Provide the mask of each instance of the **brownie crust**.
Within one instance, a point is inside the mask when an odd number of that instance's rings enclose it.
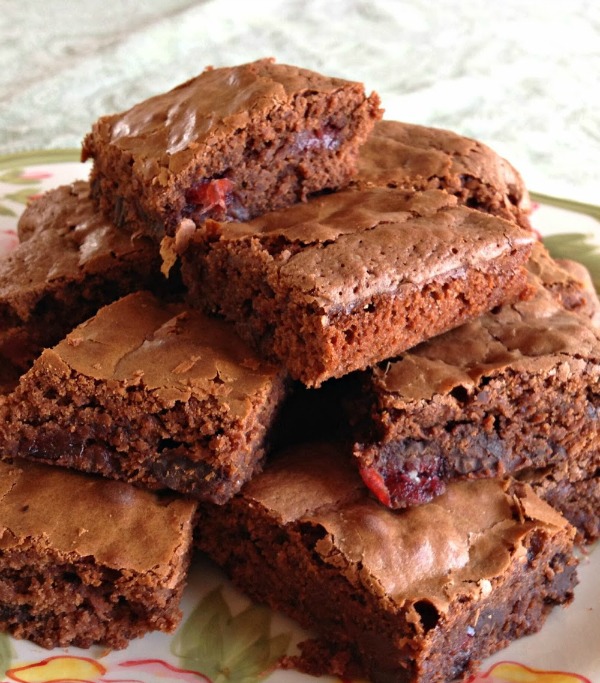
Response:
[[[165,233],[172,236],[184,219],[199,224],[208,217],[243,220],[300,201],[315,191],[345,187],[356,172],[358,149],[381,114],[377,95],[366,96],[362,84],[326,77],[313,72],[265,59],[239,66],[207,70],[170,91],[143,101],[125,112],[101,118],[84,140],[82,158],[94,160],[91,180],[98,203],[119,225],[126,223],[160,238]]]
[[[195,504],[172,497],[161,497],[123,484],[25,462],[0,463],[0,629],[17,638],[26,638],[46,648],[74,646],[88,647],[95,643],[114,648],[124,648],[130,640],[152,630],[173,631],[181,619],[179,605],[191,554]]]
[[[229,325],[176,304],[164,304],[145,291],[128,296],[100,310],[96,316],[77,328],[55,347],[44,351],[5,402],[0,433],[7,454],[65,466],[153,488],[166,488],[223,503],[260,467],[264,455],[266,436],[285,391],[285,374],[277,367],[261,361],[235,334]]]
[[[202,230],[193,231],[181,246],[183,277],[190,301],[235,322],[237,331],[266,356],[284,363],[292,376],[310,387],[378,362],[504,302],[517,300],[526,287],[525,263],[533,246],[533,235],[504,220],[458,205],[455,197],[438,190],[416,193],[383,188],[335,193],[243,223],[208,221]]]
[[[539,630],[552,605],[571,601],[576,563],[572,554],[574,531],[561,516],[521,484],[487,480],[455,483],[434,503],[397,513],[380,505],[370,495],[338,446],[311,444],[281,455],[224,507],[201,505],[202,524],[198,531],[198,545],[218,562],[238,585],[252,597],[286,613],[346,651],[358,653],[367,676],[375,683],[438,683],[466,679],[480,660],[508,644],[512,639]]]

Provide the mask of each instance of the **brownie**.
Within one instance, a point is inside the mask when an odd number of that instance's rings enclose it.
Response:
[[[101,309],[96,316],[79,326],[54,348],[45,350],[21,380],[15,392],[8,396],[0,413],[0,442],[5,453],[94,473],[151,488],[165,488],[223,503],[262,465],[266,435],[286,388],[282,369],[262,361],[237,337],[229,325],[174,303],[162,303],[147,292],[137,292]]]
[[[417,190],[434,189],[444,189],[469,206],[516,222],[525,228],[531,228],[528,217],[531,207],[528,192],[519,173],[512,165],[483,143],[446,130],[399,122],[386,120],[377,122],[373,131],[360,151],[358,184],[397,187]]]
[[[18,638],[26,638],[46,648],[74,646],[86,647],[99,643],[112,648],[124,648],[130,640],[152,630],[174,631],[181,617],[179,605],[191,553],[195,504],[186,500],[158,496],[121,483],[25,462],[0,463],[0,629]]]
[[[573,556],[574,530],[557,512],[537,498],[528,486],[519,482],[480,480],[454,483],[435,502],[400,512],[381,506],[367,491],[341,446],[322,444],[305,445],[280,454],[223,507],[201,503],[197,542],[250,597],[283,612],[343,650],[358,652],[367,677],[374,683],[441,683],[465,679],[482,659],[521,636],[538,630],[553,605],[571,601],[577,564]]]
[[[532,253],[532,257],[528,263],[528,269],[541,280],[543,284],[566,309],[579,314],[587,318],[595,325],[600,324],[600,302],[589,271],[583,264],[569,259],[553,259],[550,254],[541,243],[537,243]]]
[[[382,188],[332,193],[243,223],[207,221],[203,229],[194,230],[180,247],[182,275],[190,301],[235,322],[238,333],[266,356],[284,363],[292,376],[311,387],[380,361],[500,304],[518,298],[525,288],[526,274],[524,267],[535,237],[508,221],[459,205],[455,197],[437,189],[420,193]]]
[[[0,257],[0,353],[19,367],[27,367],[43,348],[54,345],[77,324],[91,316],[103,305],[139,288],[157,287],[161,286],[160,257],[151,240],[118,230],[96,212],[90,199],[88,183],[81,181],[46,192],[26,208],[19,221],[19,230],[22,241],[14,250]]]
[[[127,223],[160,238],[165,232],[172,237],[182,223],[200,224],[207,217],[242,220],[296,202],[319,190],[340,188],[348,183],[356,171],[358,149],[381,114],[378,95],[365,96],[363,84],[325,76],[293,66],[277,64],[270,58],[234,67],[210,68],[172,90],[139,103],[127,111],[99,119],[83,142],[83,159],[94,158],[91,180],[101,207],[119,223]]]
[[[539,496],[553,503],[589,541],[600,536],[600,453],[597,446],[600,433],[598,419],[600,388],[600,335],[584,317],[564,309],[539,280],[531,280],[536,292],[533,299],[502,307],[407,352],[365,374],[364,383],[359,383],[354,405],[359,434],[353,450],[363,478],[382,503],[397,508],[429,501],[445,490],[447,480],[510,475],[530,481]]]

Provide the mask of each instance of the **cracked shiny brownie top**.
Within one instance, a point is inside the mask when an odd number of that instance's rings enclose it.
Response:
[[[195,503],[172,497],[162,499],[155,494],[137,489],[125,484],[18,460],[15,464],[0,461],[0,522],[3,550],[17,547],[24,538],[33,539],[65,557],[92,558],[97,564],[117,570],[151,574],[167,588],[175,586],[180,580],[178,569],[188,554]]]
[[[159,496],[126,484],[18,460],[0,463],[0,628],[18,638],[27,638],[47,648],[75,645],[86,648],[97,642],[116,649],[125,647],[129,640],[154,630],[173,631],[182,617],[179,605],[190,561],[196,506],[193,502],[172,496]]]

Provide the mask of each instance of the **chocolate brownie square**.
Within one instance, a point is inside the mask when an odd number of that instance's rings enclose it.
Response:
[[[373,131],[360,151],[357,184],[361,186],[369,185],[386,186],[418,190],[443,189],[456,196],[460,202],[472,207],[516,222],[525,228],[530,228],[529,217],[531,206],[528,192],[519,173],[512,165],[483,143],[446,130],[399,122],[384,120],[376,123]]]
[[[381,114],[377,95],[366,96],[362,84],[328,77],[297,67],[274,63],[270,58],[234,67],[210,69],[171,90],[140,103],[127,111],[99,119],[83,142],[83,159],[94,158],[91,181],[100,206],[120,224],[127,223],[161,238],[165,231],[172,236],[183,223],[199,224],[207,218],[246,220],[264,212],[292,204],[319,190],[340,188],[348,183],[356,171],[358,149]]]
[[[374,683],[444,683],[467,678],[479,661],[519,637],[539,630],[553,605],[570,602],[576,580],[576,562],[573,555],[574,530],[556,511],[538,499],[527,485],[494,479],[453,483],[435,502],[403,511],[392,511],[374,500],[349,462],[344,449],[334,445],[308,444],[280,454],[224,506],[201,504],[198,543],[249,596],[291,616],[340,649],[358,653],[367,677]]]
[[[124,648],[130,640],[152,630],[173,631],[181,619],[179,605],[191,553],[195,506],[192,502],[138,490],[126,484],[20,461],[13,463],[0,462],[0,630],[49,648],[73,645],[84,647],[97,643],[113,648]]]
[[[145,291],[130,295],[100,310],[96,316],[79,326],[54,348],[43,351],[0,411],[0,436],[4,453],[91,472],[153,488],[165,488],[223,503],[262,465],[266,436],[284,394],[285,377],[281,369],[262,361],[237,337],[229,325],[177,304],[162,303]]]
[[[355,415],[364,412],[354,452],[363,478],[383,504],[399,508],[428,501],[445,490],[448,480],[509,475],[529,481],[538,495],[555,505],[589,541],[600,536],[600,465],[598,412],[600,408],[600,337],[588,320],[563,308],[541,282],[532,280],[537,292],[532,299],[499,308],[419,346],[366,373],[354,400]]]
[[[22,368],[27,367],[43,348],[54,345],[76,325],[93,315],[100,307],[136,289],[167,286],[160,272],[161,259],[156,248],[149,239],[127,233],[114,227],[96,211],[90,199],[88,183],[80,181],[47,192],[29,205],[21,216],[18,227],[22,242],[12,251],[0,257],[0,354]]]
[[[509,222],[457,204],[457,198],[437,189],[420,193],[382,188],[333,193],[242,223],[207,221],[204,227],[190,233],[188,240],[180,245],[183,277],[190,301],[235,322],[237,331],[265,355],[285,364],[291,375],[309,386],[317,386],[327,379],[363,369],[507,301],[515,301],[526,289],[525,267],[535,236]]]

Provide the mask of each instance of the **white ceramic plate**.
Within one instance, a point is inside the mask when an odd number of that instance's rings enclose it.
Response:
[[[26,642],[0,635],[0,677],[7,683],[69,683],[76,681],[102,683],[157,683],[167,681],[182,681],[190,683],[252,683],[266,679],[270,683],[309,683],[316,679],[293,671],[273,670],[274,662],[285,652],[292,652],[296,642],[306,636],[292,622],[250,603],[232,587],[219,571],[204,561],[196,561],[183,600],[184,620],[175,635],[152,634],[132,642],[126,650],[109,652],[97,647],[87,651],[71,648],[48,651]],[[517,642],[485,662],[470,683],[600,683],[600,547],[594,547],[582,558],[579,584],[574,602],[569,608],[554,610],[541,632]],[[77,162],[76,150],[55,150],[0,157],[0,255],[16,245],[15,224],[28,198],[75,179],[87,177],[88,169]],[[583,261],[592,271],[596,282],[600,285],[600,210],[582,205],[552,206],[553,198],[545,198],[534,215],[535,226],[545,237],[555,255]],[[323,682],[336,680],[322,677]]]

